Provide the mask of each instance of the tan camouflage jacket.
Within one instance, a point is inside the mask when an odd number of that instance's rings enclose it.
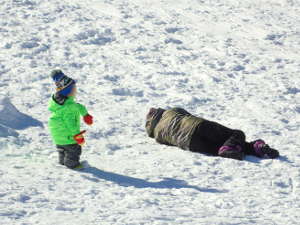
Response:
[[[189,113],[185,110],[180,108],[174,108],[169,110],[157,109],[156,113],[152,117],[147,119],[146,126],[146,130],[149,136],[155,139],[158,143],[169,145],[177,146],[185,150],[189,150],[191,139],[194,132],[196,128],[200,123],[204,121],[204,119],[194,116]]]

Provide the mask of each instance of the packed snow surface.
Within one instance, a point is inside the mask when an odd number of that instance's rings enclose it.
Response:
[[[71,0],[0,0],[0,225],[41,225],[143,225],[227,225],[232,224],[295,225],[300,223],[300,71],[300,1],[296,0]],[[181,107],[196,115],[245,131],[249,140],[262,138],[282,154],[277,160],[260,159],[248,155],[243,162],[184,151],[177,148],[160,145],[146,135],[144,128],[145,116],[151,106],[156,107]],[[79,172],[67,169],[57,164],[57,154],[48,132],[47,123],[50,113],[47,109],[48,101],[56,89],[49,72],[58,67],[77,81],[79,91],[77,100],[86,106],[95,119],[93,127],[81,126],[88,130],[86,137],[87,143],[83,150],[82,160],[87,160],[91,166]]]

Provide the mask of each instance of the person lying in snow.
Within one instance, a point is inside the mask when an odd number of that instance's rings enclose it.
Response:
[[[218,123],[194,116],[182,108],[175,108],[166,110],[159,108],[151,108],[148,113],[146,119],[146,131],[149,137],[154,138],[159,143],[179,147],[182,149],[194,152],[204,153],[222,157],[243,160],[245,155],[253,155],[262,158],[271,158],[271,159],[279,157],[279,152],[276,150],[271,148],[261,139],[250,142],[246,142],[246,138],[243,131],[228,128]]]
[[[53,140],[56,145],[59,155],[59,163],[71,169],[78,168],[82,167],[79,161],[81,153],[82,146],[85,142],[83,135],[84,131],[80,131],[80,116],[83,116],[83,119],[86,124],[91,125],[93,124],[93,118],[87,111],[86,107],[80,104],[75,102],[76,88],[75,81],[67,76],[60,70],[55,70],[51,72],[51,76],[56,85],[56,92],[51,98],[49,104],[49,109],[52,113],[48,123],[51,135]]]

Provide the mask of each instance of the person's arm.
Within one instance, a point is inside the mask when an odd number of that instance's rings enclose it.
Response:
[[[88,112],[85,106],[79,103],[77,103],[77,105],[79,112],[81,116],[85,116],[89,113]]]
[[[178,113],[185,115],[192,115],[184,109],[182,108],[173,108],[170,110],[172,110]]]
[[[92,125],[93,123],[93,116],[90,115],[87,111],[86,107],[83,105],[79,103],[77,103],[78,109],[81,116],[83,116],[83,118],[84,122],[88,125]]]
[[[157,140],[156,138],[156,141],[157,143],[169,146],[174,146],[174,145],[167,142],[161,141],[163,140]]]

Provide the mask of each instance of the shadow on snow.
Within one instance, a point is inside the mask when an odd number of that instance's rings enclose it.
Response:
[[[199,188],[199,187],[187,184],[185,181],[171,178],[165,178],[161,181],[156,182],[152,182],[142,179],[118,174],[110,172],[104,171],[94,167],[89,167],[91,168],[86,168],[82,173],[92,174],[95,178],[91,178],[87,176],[82,176],[85,178],[91,181],[95,182],[99,182],[99,178],[100,179],[112,182],[124,187],[146,188],[167,189],[177,189],[188,188],[193,189],[197,191],[212,193],[225,193],[229,191],[225,190],[221,190],[210,188]]]
[[[32,126],[43,127],[43,123],[33,118],[32,117],[21,112],[13,105],[7,97],[6,98],[0,99],[0,137],[14,136],[17,137],[18,133],[14,130],[22,130]]]

